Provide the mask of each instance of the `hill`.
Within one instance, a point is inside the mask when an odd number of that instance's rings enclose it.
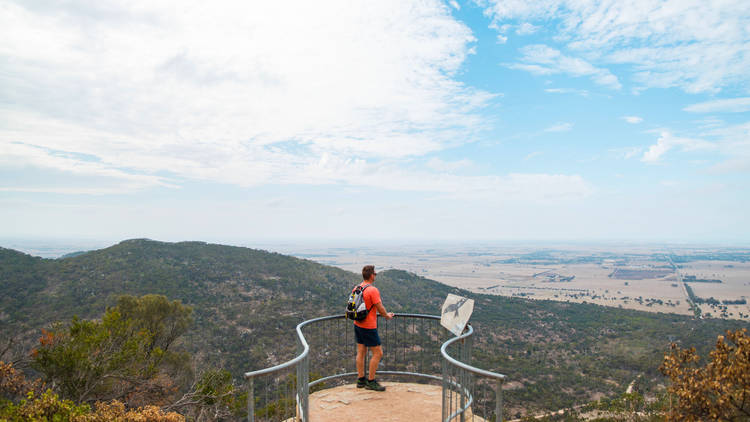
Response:
[[[196,242],[167,243],[135,238],[107,248],[56,260],[38,258],[0,247],[0,288],[4,293],[0,301],[0,338],[18,338],[18,349],[28,350],[39,336],[39,329],[55,321],[67,321],[75,315],[84,318],[96,318],[121,294],[141,295],[149,293],[162,294],[194,307],[196,326],[184,339],[185,346],[197,357],[196,361],[226,368],[239,377],[242,372],[282,361],[294,354],[293,327],[302,320],[341,312],[349,289],[361,279],[359,275],[306,260],[259,250]],[[597,306],[474,294],[402,271],[392,270],[379,273],[377,283],[389,311],[437,314],[446,294],[454,293],[476,299],[472,321],[478,333],[473,361],[480,366],[507,374],[512,382],[504,397],[509,409],[555,409],[622,392],[640,374],[647,392],[665,381],[657,370],[671,340],[703,351],[712,346],[719,333],[749,324],[715,319],[702,320],[670,314],[656,314]]]

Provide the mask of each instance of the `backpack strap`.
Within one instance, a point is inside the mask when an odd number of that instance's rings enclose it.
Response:
[[[364,296],[364,291],[373,284],[369,283],[364,286],[361,287],[363,287],[361,291],[361,293],[363,297],[363,302],[364,300],[366,305],[366,302]],[[374,305],[369,308],[368,309],[368,313],[374,306]]]

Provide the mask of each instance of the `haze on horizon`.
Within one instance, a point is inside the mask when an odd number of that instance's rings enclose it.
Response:
[[[750,7],[742,0],[722,2],[637,0],[631,3],[554,0],[534,3],[499,1],[249,2],[34,2],[0,0],[0,238],[203,240],[234,244],[258,240],[367,240],[617,241],[748,244],[750,227]]]

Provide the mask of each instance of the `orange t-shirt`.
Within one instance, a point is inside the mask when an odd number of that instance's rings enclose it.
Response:
[[[354,321],[354,324],[361,328],[370,329],[377,329],[377,309],[373,306],[381,302],[379,291],[374,285],[371,285],[364,290],[363,296],[365,305],[369,311],[367,317],[362,321]],[[366,283],[363,281],[359,286],[364,286],[372,283]]]

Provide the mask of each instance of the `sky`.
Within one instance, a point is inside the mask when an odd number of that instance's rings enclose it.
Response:
[[[534,240],[750,243],[750,3],[745,0],[591,1],[578,0],[374,1],[84,1],[0,0],[0,238],[51,238],[197,240],[240,242],[281,239],[381,241],[492,241]]]

